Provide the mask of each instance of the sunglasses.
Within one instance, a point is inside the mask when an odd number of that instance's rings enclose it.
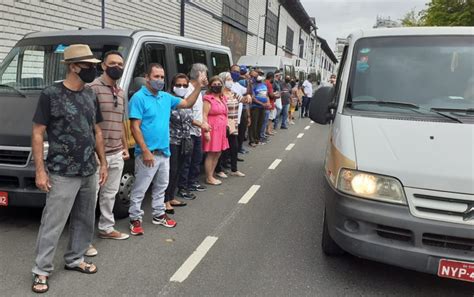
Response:
[[[189,85],[187,84],[175,84],[175,87],[182,88],[188,88]]]

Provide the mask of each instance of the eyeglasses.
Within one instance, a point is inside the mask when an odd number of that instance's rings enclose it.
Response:
[[[175,84],[175,87],[182,88],[188,88],[189,85],[187,84]]]

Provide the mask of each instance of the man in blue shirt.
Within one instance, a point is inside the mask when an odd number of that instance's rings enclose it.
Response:
[[[264,123],[265,112],[264,108],[269,107],[268,98],[268,90],[265,84],[264,79],[263,72],[259,70],[252,70],[250,74],[252,79],[253,90],[253,94],[252,98],[253,102],[251,106],[251,123],[249,129],[249,146],[255,147],[260,141],[260,132]]]
[[[136,142],[135,151],[135,181],[131,192],[129,213],[130,219],[130,229],[132,235],[140,235],[144,233],[142,226],[143,211],[141,205],[147,190],[152,182],[152,212],[153,218],[152,223],[171,228],[176,226],[176,222],[168,217],[165,212],[164,197],[165,191],[168,185],[169,173],[169,158],[170,154],[169,143],[169,123],[171,110],[177,108],[190,108],[194,105],[205,80],[200,77],[199,82],[193,81],[194,91],[185,99],[175,97],[163,91],[165,74],[163,67],[159,64],[152,63],[148,67],[146,77],[146,83],[131,99],[129,105],[129,117],[131,121],[131,131]],[[202,127],[206,130],[210,127]]]

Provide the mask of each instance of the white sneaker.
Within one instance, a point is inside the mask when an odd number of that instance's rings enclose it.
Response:
[[[220,172],[215,175],[221,178],[228,178],[228,177],[224,172]]]
[[[240,177],[244,177],[247,176],[243,173],[239,171],[235,171],[237,172],[231,172],[230,175],[233,176]]]
[[[97,255],[98,253],[97,249],[92,245],[91,244],[85,254],[85,256],[89,257],[93,257]]]
[[[295,122],[293,121],[290,122],[291,125],[295,125]]]

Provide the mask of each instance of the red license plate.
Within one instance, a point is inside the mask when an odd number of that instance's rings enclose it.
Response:
[[[439,263],[438,272],[438,276],[448,278],[466,281],[470,282],[474,282],[474,263],[458,261],[443,259],[441,259]]]
[[[6,192],[0,192],[0,206],[8,206],[8,193]]]

